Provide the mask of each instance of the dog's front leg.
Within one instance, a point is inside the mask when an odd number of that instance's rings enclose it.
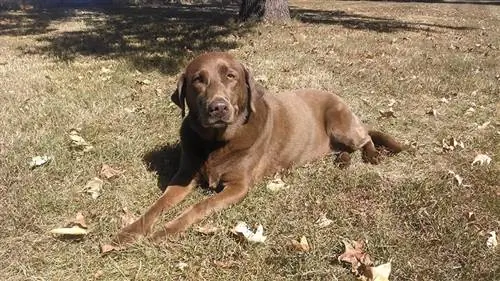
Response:
[[[226,185],[223,191],[203,200],[200,202],[191,206],[182,213],[176,218],[165,225],[163,229],[153,233],[152,238],[155,242],[167,235],[178,233],[183,231],[193,224],[198,222],[213,212],[223,209],[239,202],[245,197],[248,192],[248,184],[237,183],[235,184],[230,184]]]
[[[131,224],[123,228],[113,240],[114,244],[127,244],[132,242],[141,236],[147,236],[155,222],[160,215],[180,202],[189,194],[196,185],[196,181],[193,179],[186,185],[169,185],[159,199],[153,204],[147,210],[141,217]]]

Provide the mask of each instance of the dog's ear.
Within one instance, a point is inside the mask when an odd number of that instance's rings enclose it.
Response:
[[[247,88],[248,101],[248,105],[251,112],[255,112],[256,111],[255,106],[256,100],[257,100],[262,97],[263,93],[262,89],[256,85],[256,83],[250,71],[246,66],[242,65],[245,75],[245,80]]]
[[[171,100],[181,109],[181,114],[183,118],[185,115],[185,76],[186,75],[182,74],[177,83],[177,88],[171,96]]]

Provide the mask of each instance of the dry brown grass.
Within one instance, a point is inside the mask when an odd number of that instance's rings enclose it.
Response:
[[[499,280],[500,251],[486,248],[487,231],[500,231],[499,170],[500,6],[455,4],[306,1],[292,1],[294,21],[285,25],[238,26],[230,22],[212,21],[202,26],[187,20],[193,18],[206,20],[207,16],[198,10],[183,11],[171,8],[149,10],[85,11],[64,10],[49,11],[41,15],[17,13],[3,14],[0,20],[0,242],[0,280],[291,280],[355,280],[348,268],[336,262],[336,256],[342,252],[342,239],[363,239],[377,262],[393,261],[391,280]],[[263,183],[256,187],[242,203],[203,221],[229,229],[239,220],[263,224],[269,241],[263,246],[240,243],[225,231],[207,237],[190,230],[183,236],[160,245],[140,243],[123,252],[101,257],[98,246],[118,230],[120,210],[124,207],[139,215],[160,193],[158,181],[167,178],[171,164],[160,147],[176,142],[180,117],[177,109],[169,105],[168,95],[174,88],[177,74],[187,60],[200,52],[213,49],[227,50],[248,64],[269,89],[269,94],[288,89],[314,87],[338,92],[368,124],[391,133],[403,141],[416,142],[416,148],[386,160],[379,166],[367,165],[358,160],[347,171],[335,168],[330,158],[293,170],[284,180],[293,187],[287,192],[268,192]],[[61,240],[49,234],[48,230],[62,225],[79,211],[87,217],[91,232],[81,241]],[[87,181],[97,175],[103,162],[127,171],[118,179],[106,182],[102,196],[96,200],[80,192]],[[81,155],[71,151],[67,134],[72,127],[81,127],[81,135],[95,146],[95,151]],[[309,253],[298,253],[289,249],[287,243],[304,235],[313,247]],[[27,163],[32,155],[54,155],[54,162],[30,171]],[[464,148],[442,153],[440,142],[445,137],[454,137],[466,143]],[[486,153],[494,159],[491,165],[471,168],[472,159],[479,153]],[[390,98],[397,100],[394,108],[397,118],[379,118],[378,110],[385,110]],[[335,222],[323,230],[313,224],[323,211]],[[464,185],[458,186],[447,174],[450,169],[464,177]],[[180,208],[208,196],[201,190],[189,198]],[[235,261],[233,268],[219,268],[213,261]],[[148,168],[145,158],[155,163],[160,175]],[[473,211],[477,220],[470,222],[464,215]],[[425,114],[431,107],[437,109],[438,117]],[[181,260],[189,266],[182,271],[175,267]],[[476,128],[487,121],[492,122],[484,131]],[[475,107],[475,114],[464,115],[469,107]],[[136,83],[145,79],[153,83],[146,85]],[[170,219],[179,208],[163,217]],[[112,70],[102,74],[102,67]],[[134,114],[127,109],[139,108]]]

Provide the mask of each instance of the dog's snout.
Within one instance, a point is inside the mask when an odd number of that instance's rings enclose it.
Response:
[[[223,99],[215,99],[215,100],[211,102],[208,106],[208,112],[211,117],[215,117],[220,118],[224,117],[229,111],[229,107],[227,102]]]

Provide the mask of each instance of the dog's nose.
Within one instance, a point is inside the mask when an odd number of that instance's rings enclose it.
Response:
[[[208,112],[211,117],[215,117],[220,118],[224,117],[228,112],[229,110],[228,105],[226,101],[222,99],[215,99],[215,100],[211,102],[208,106]]]

